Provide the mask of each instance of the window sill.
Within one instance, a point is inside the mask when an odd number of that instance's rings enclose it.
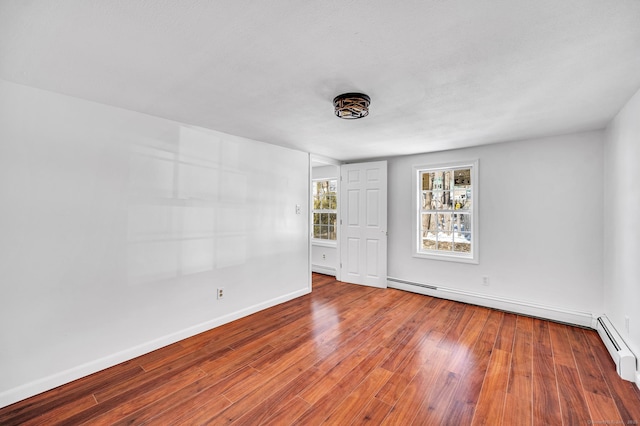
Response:
[[[337,247],[337,242],[333,240],[327,240],[311,239],[311,244],[316,246],[331,247]]]
[[[454,262],[463,263],[476,264],[480,264],[476,256],[475,258],[463,256],[464,255],[444,254],[416,253],[417,252],[413,254],[413,257],[434,260]]]

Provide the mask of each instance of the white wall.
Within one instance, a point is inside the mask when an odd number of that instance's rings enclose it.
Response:
[[[312,271],[332,276],[336,276],[338,263],[337,254],[337,248],[335,244],[331,246],[327,244],[316,243],[312,243],[312,257],[311,261],[312,265]]]
[[[443,287],[453,291],[441,296],[518,311],[591,326],[591,315],[602,312],[603,276],[602,256],[603,248],[603,132],[590,132],[532,140],[498,144],[459,150],[389,159],[389,200],[388,275],[392,278]],[[467,264],[412,257],[412,237],[414,216],[412,210],[412,166],[479,159],[479,196],[475,201],[479,207],[479,265]],[[490,276],[490,286],[482,286],[482,276]]]
[[[336,275],[339,262],[338,255],[337,242],[333,241],[319,242],[312,240],[312,257],[311,262],[313,271],[316,272],[335,276]],[[339,176],[339,166],[333,165],[327,166],[318,166],[312,168],[312,179],[337,179]]]
[[[0,407],[4,405],[212,327],[309,292],[309,159],[308,154],[18,85],[0,80]],[[216,301],[216,287],[225,287],[225,299]],[[296,203],[302,207],[301,215],[295,213]]]
[[[605,178],[605,208],[604,293],[605,313],[636,356],[640,356],[640,169],[640,90],[631,99],[608,126],[606,130],[604,174]],[[629,330],[625,326],[625,316],[629,317]],[[640,378],[636,381],[640,387]]]

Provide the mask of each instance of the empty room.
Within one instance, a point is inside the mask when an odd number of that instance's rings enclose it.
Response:
[[[640,187],[640,59],[640,2],[636,0],[551,0],[300,1],[1,0],[0,9],[0,425],[150,424],[327,425],[372,424],[399,425],[551,425],[638,424],[640,420]]]

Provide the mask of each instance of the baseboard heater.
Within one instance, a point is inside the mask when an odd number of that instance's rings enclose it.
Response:
[[[615,363],[617,372],[622,379],[630,381],[635,381],[636,365],[636,357],[629,349],[606,316],[602,316],[597,319],[597,331]]]

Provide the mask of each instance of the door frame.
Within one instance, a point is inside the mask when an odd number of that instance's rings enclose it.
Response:
[[[312,225],[313,221],[312,200],[313,167],[336,166],[337,191],[338,203],[340,203],[341,186],[340,177],[340,168],[343,163],[337,160],[315,154],[310,154],[309,161],[309,194],[308,198],[310,207],[308,220],[309,226],[309,272],[311,278],[312,270],[313,230]],[[336,263],[335,267],[336,275],[336,280],[341,281],[341,269],[340,265],[341,259],[341,246],[340,241],[341,235],[341,230],[339,225],[341,222],[341,218],[340,205],[338,204],[337,214],[336,245]]]

